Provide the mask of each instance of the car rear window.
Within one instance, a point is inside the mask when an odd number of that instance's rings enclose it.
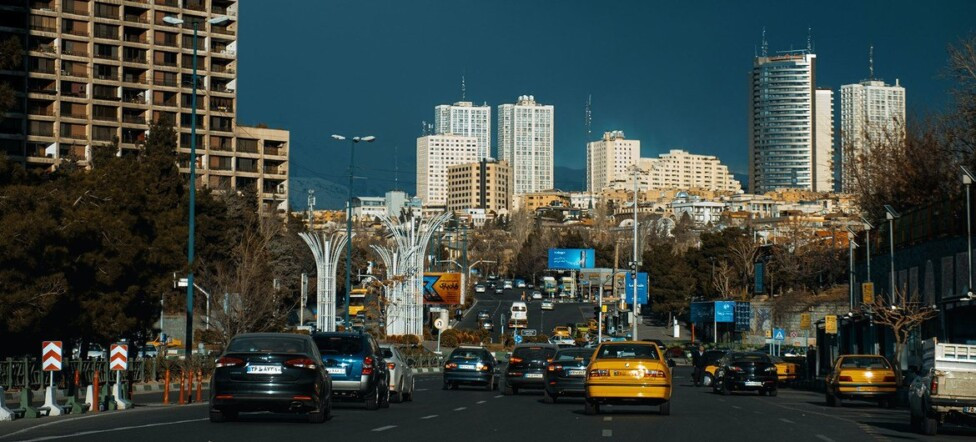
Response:
[[[391,349],[387,348],[382,348],[381,351],[383,357],[386,358],[391,358],[393,357],[393,353]]]
[[[307,353],[307,349],[306,342],[302,339],[282,336],[284,337],[246,337],[234,338],[229,345],[227,351],[236,353],[245,352],[276,353]]]
[[[592,357],[593,351],[589,350],[571,350],[569,351],[561,351],[557,352],[554,358],[554,362],[577,361],[582,361],[587,364]]]
[[[350,336],[322,336],[313,338],[318,346],[320,353],[324,355],[329,354],[357,354],[363,352],[363,341],[360,337]]]
[[[483,351],[477,350],[464,350],[458,349],[451,353],[450,358],[453,359],[478,359],[486,357],[486,355]]]
[[[841,362],[841,368],[858,368],[862,369],[866,368],[877,369],[890,369],[890,366],[886,360],[876,357],[844,357]]]
[[[761,354],[738,353],[733,355],[732,360],[733,363],[744,362],[758,362],[773,363],[768,355]]]
[[[603,345],[600,349],[596,359],[643,359],[658,360],[659,356],[655,345],[650,343],[644,345],[638,344],[625,344]]]
[[[527,360],[547,360],[553,358],[556,352],[556,348],[546,347],[522,347],[514,349],[513,356]]]
[[[725,351],[706,351],[703,355],[703,359],[706,365],[716,365],[719,360],[725,355]]]

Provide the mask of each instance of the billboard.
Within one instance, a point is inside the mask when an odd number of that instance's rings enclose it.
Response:
[[[735,301],[716,301],[714,309],[715,313],[715,322],[730,323],[735,322],[734,316],[735,306]]]
[[[548,249],[548,268],[556,270],[576,270],[588,268],[593,268],[595,265],[595,254],[594,249]]]
[[[690,320],[694,323],[699,323],[712,322],[714,314],[714,304],[711,302],[692,302],[690,312]]]
[[[423,278],[423,288],[424,304],[461,304],[461,273],[433,272],[426,272]]]
[[[637,294],[638,304],[645,305],[648,303],[648,274],[645,272],[639,272],[637,275]],[[626,279],[626,292],[623,296],[626,303],[631,304],[633,303],[634,280],[628,273]]]
[[[748,332],[751,328],[750,324],[751,314],[751,304],[748,302],[735,302],[735,331],[740,332]]]
[[[754,294],[760,294],[764,293],[764,262],[756,262],[754,268]]]

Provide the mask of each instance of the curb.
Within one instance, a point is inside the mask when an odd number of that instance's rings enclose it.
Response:
[[[438,367],[434,368],[414,368],[414,373],[417,374],[433,374],[440,373],[442,372],[442,368]]]

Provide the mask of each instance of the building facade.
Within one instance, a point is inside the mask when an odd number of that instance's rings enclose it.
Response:
[[[168,121],[178,131],[178,152],[189,155],[193,100],[193,24],[198,24],[196,161],[198,185],[256,189],[264,207],[276,200],[287,201],[288,135],[268,132],[258,137],[247,136],[239,147],[237,115],[237,80],[238,0],[202,0],[80,1],[40,0],[28,2],[0,2],[0,39],[13,35],[24,40],[26,67],[0,74],[17,89],[17,102],[0,125],[0,149],[12,159],[23,162],[27,167],[52,168],[66,160],[88,165],[93,147],[108,146],[117,140],[121,155],[137,150],[146,137],[150,122]],[[183,20],[184,24],[176,26],[163,20],[167,17]],[[183,163],[180,172],[189,173],[189,163]],[[268,152],[259,151],[267,140]],[[257,139],[259,152],[253,151]]]
[[[784,55],[755,57],[750,75],[749,126],[749,193],[763,193],[780,188],[814,188],[815,110],[815,95],[816,55],[806,51],[792,51]]]
[[[417,168],[416,172],[417,194],[426,206],[445,206],[447,202],[448,191],[448,168],[454,165],[477,162],[477,138],[457,135],[428,135],[417,138]]]
[[[833,118],[833,91],[828,89],[816,89],[815,94],[815,100],[814,137],[812,190],[816,192],[834,192],[834,141]]]
[[[516,104],[505,104],[498,106],[498,141],[499,159],[507,161],[512,169],[512,195],[553,189],[554,106],[538,104],[532,95],[520,96]]]
[[[692,154],[680,149],[673,149],[668,153],[662,154],[657,158],[641,158],[639,165],[644,176],[640,183],[646,183],[646,190],[673,189],[700,189],[725,192],[738,192],[742,190],[741,185],[734,177],[726,165],[722,164],[716,156]],[[633,186],[632,179],[629,186]]]
[[[903,137],[905,121],[905,90],[896,78],[895,85],[889,85],[880,80],[866,80],[856,84],[841,85],[841,109],[840,136],[842,175],[841,190],[848,193],[851,189],[851,166],[858,155],[865,153],[872,143],[883,142],[889,137]]]
[[[476,106],[471,102],[462,101],[449,105],[439,105],[435,107],[434,132],[439,135],[457,135],[473,137],[477,138],[477,160],[492,158],[491,145],[491,107],[487,105]]]
[[[604,132],[602,140],[587,143],[586,151],[587,185],[587,191],[591,193],[597,193],[610,186],[611,183],[619,178],[623,178],[630,173],[630,168],[637,165],[640,155],[640,140],[627,140],[622,131]]]
[[[448,186],[447,211],[458,212],[470,209],[480,209],[485,213],[503,214],[509,211],[512,198],[510,184],[511,180],[510,167],[506,161],[489,161],[483,159],[479,162],[456,165],[448,167]]]

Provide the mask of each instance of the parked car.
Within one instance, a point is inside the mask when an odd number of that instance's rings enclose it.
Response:
[[[544,374],[549,360],[553,358],[558,349],[557,345],[549,344],[530,343],[517,345],[513,351],[508,364],[505,376],[505,387],[503,391],[505,395],[517,394],[520,388],[532,388],[541,389],[545,387]]]
[[[779,357],[771,356],[771,358],[777,369],[777,375],[779,383],[785,383],[792,382],[798,379],[799,364],[786,361]]]
[[[826,391],[826,402],[831,406],[838,406],[842,399],[874,399],[879,401],[879,405],[886,407],[892,405],[897,388],[895,372],[890,363],[883,357],[879,355],[841,355],[836,360],[831,372],[825,379]]]
[[[729,352],[719,361],[718,366],[712,386],[714,392],[727,395],[732,391],[756,391],[761,395],[776,396],[778,376],[776,367],[768,355],[764,353],[754,352]]]
[[[515,283],[517,288],[526,288],[526,284],[525,280],[521,279],[516,279]]]
[[[391,395],[390,400],[395,403],[413,400],[415,389],[415,384],[413,366],[413,360],[405,358],[397,348],[391,345],[381,345],[380,348],[390,374],[389,390]]]
[[[599,345],[586,369],[584,411],[588,415],[598,414],[602,404],[624,405],[645,405],[658,406],[661,415],[670,415],[670,402],[672,390],[671,364],[667,363],[657,346],[652,343],[628,341],[604,343]]]
[[[443,389],[458,389],[459,385],[476,385],[483,386],[489,391],[496,389],[496,368],[498,364],[492,353],[483,347],[475,346],[461,346],[452,351],[445,362],[443,374]]]
[[[549,403],[555,403],[560,396],[582,396],[585,392],[584,386],[586,369],[594,352],[593,349],[569,348],[558,350],[549,364],[544,377],[545,381],[544,402]]]
[[[540,306],[542,310],[554,310],[554,303],[550,300],[543,300]]]
[[[286,333],[250,333],[235,336],[217,360],[211,380],[209,415],[210,421],[215,423],[236,419],[239,411],[307,412],[310,423],[321,423],[328,419],[331,413],[332,385],[315,343],[310,336]]]
[[[155,346],[151,345],[143,345],[139,350],[139,357],[144,358],[154,358],[158,357],[158,350]]]
[[[910,407],[911,424],[916,431],[929,435],[935,435],[939,429],[939,425],[945,423],[976,424],[976,345],[941,343],[934,338],[923,341],[923,357],[920,375],[913,380],[908,394]]]
[[[370,335],[362,332],[326,332],[312,335],[326,369],[332,379],[334,395],[337,399],[362,400],[367,410],[389,407],[389,371],[378,345]]]

